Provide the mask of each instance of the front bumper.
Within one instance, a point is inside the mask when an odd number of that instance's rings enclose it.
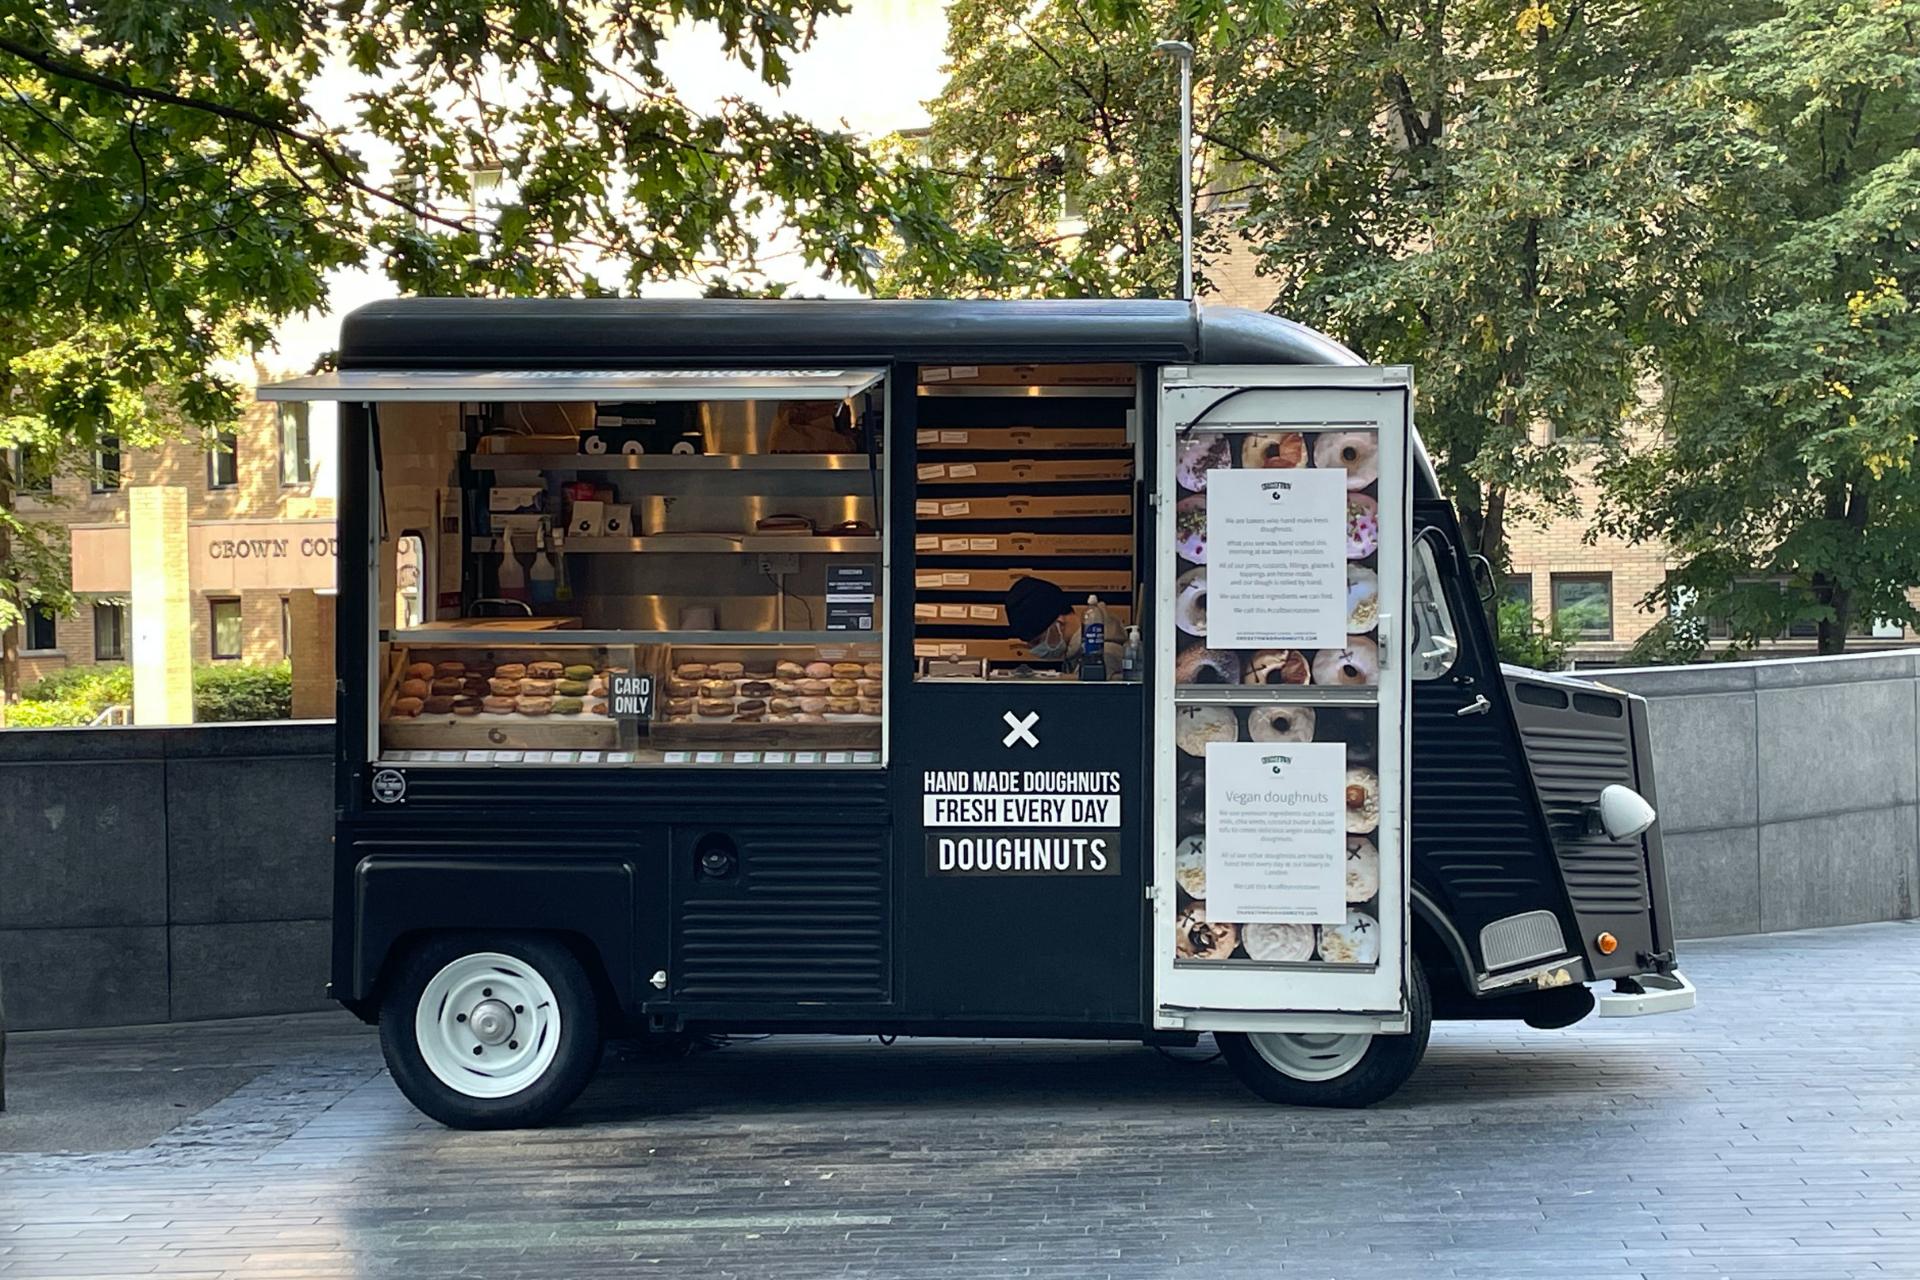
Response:
[[[1692,983],[1677,970],[1667,974],[1642,974],[1616,980],[1614,992],[1599,996],[1597,1001],[1599,1015],[1603,1017],[1632,1017],[1674,1012],[1693,1008],[1696,1003],[1696,990]]]

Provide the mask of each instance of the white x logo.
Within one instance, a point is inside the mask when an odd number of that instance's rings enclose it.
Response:
[[[1010,731],[1003,738],[1003,747],[1011,748],[1017,741],[1024,741],[1029,748],[1036,748],[1040,744],[1031,729],[1039,720],[1039,712],[1029,712],[1023,717],[1016,717],[1013,712],[1003,712],[1003,719],[1010,727]]]

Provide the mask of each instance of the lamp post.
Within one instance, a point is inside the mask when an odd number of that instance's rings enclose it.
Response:
[[[1189,42],[1178,40],[1160,40],[1152,46],[1155,52],[1175,58],[1180,66],[1180,91],[1181,265],[1180,299],[1191,300],[1193,295],[1191,157],[1192,133],[1192,98],[1191,79],[1194,48]]]

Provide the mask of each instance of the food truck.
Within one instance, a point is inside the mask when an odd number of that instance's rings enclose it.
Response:
[[[604,1039],[785,1032],[1122,1039],[1171,1046],[1211,1032],[1235,1073],[1265,1099],[1358,1107],[1389,1096],[1418,1065],[1433,1018],[1507,1018],[1546,1028],[1603,1015],[1686,1008],[1694,992],[1676,967],[1644,702],[1605,686],[1498,665],[1476,568],[1414,431],[1410,370],[1369,366],[1316,332],[1267,314],[1165,301],[1060,302],[416,299],[371,304],[345,319],[336,370],[263,388],[263,398],[339,404],[338,755],[331,996],[379,1029],[395,1082],[422,1112],[456,1127],[535,1125],[567,1106],[595,1072]]]

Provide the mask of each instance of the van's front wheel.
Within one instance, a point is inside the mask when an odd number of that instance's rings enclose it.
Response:
[[[420,1111],[450,1127],[476,1129],[530,1126],[547,1122],[578,1097],[597,1067],[601,1049],[599,1013],[593,985],[578,959],[560,942],[537,936],[444,935],[429,939],[409,953],[382,1001],[380,1021],[382,1048],[397,1086]]]
[[[1409,1030],[1407,1034],[1334,1033],[1214,1033],[1223,1056],[1242,1082],[1266,1100],[1290,1105],[1356,1108],[1370,1106],[1393,1094],[1414,1072],[1425,1052],[1431,1028],[1431,1003],[1425,976],[1415,957],[1409,979]]]

